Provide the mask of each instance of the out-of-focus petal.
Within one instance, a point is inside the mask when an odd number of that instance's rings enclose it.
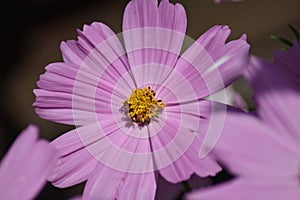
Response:
[[[294,84],[290,79],[275,66],[261,59],[252,56],[249,66],[245,72],[245,76],[247,80],[250,84],[254,91],[254,98],[257,105],[257,113],[269,126],[274,127],[274,134],[285,134],[289,135],[295,139],[300,143],[300,128],[299,124],[300,110],[299,102],[300,98],[300,92],[299,87]]]
[[[286,199],[295,200],[300,198],[300,193],[299,188],[298,181],[295,176],[295,179],[287,178],[277,179],[271,177],[267,179],[257,178],[251,178],[246,179],[240,178],[236,180],[203,190],[199,190],[191,193],[187,195],[185,199],[190,200],[199,200],[197,199],[206,200],[218,200],[222,199],[239,200],[251,200],[266,199],[279,200]]]
[[[289,51],[276,50],[274,54],[275,58],[274,61],[274,65],[275,65],[289,78],[300,88],[300,58],[299,60],[300,54],[300,44],[296,41],[292,44],[294,45],[287,50]]]
[[[221,136],[213,150],[213,153],[221,163],[227,166],[232,173],[249,177],[265,176],[266,177],[276,177],[292,176],[298,174],[299,170],[299,165],[298,158],[300,154],[299,148],[294,141],[282,134],[281,135],[274,133],[273,129],[267,126],[258,119],[257,118],[242,112],[227,112]]]
[[[46,176],[51,168],[52,168],[56,158],[55,151],[49,144],[49,143],[43,140],[37,140],[38,135],[38,131],[37,127],[33,125],[29,125],[21,134],[16,140],[11,147],[6,155],[1,162],[0,169],[0,199],[33,199],[38,193],[46,182]]]

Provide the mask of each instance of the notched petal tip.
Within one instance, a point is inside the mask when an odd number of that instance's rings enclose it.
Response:
[[[77,41],[82,34],[83,36],[83,30],[82,30],[78,28],[76,30],[77,35],[78,34],[77,39]],[[85,24],[84,26],[86,26]],[[84,30],[84,27],[83,28]]]
[[[72,41],[76,42],[73,40],[68,40],[66,41],[61,41],[60,46],[61,53],[62,52],[64,52],[67,48],[68,45],[66,45]]]
[[[246,41],[247,39],[247,34],[243,34],[240,38],[242,40]]]

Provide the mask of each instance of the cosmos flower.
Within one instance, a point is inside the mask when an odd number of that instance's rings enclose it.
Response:
[[[222,168],[209,156],[199,160],[198,154],[201,143],[206,133],[205,122],[211,118],[212,103],[204,98],[222,89],[234,81],[242,72],[247,62],[249,47],[244,36],[237,40],[226,42],[231,30],[226,26],[214,26],[204,34],[185,51],[183,49],[187,22],[185,10],[180,4],[173,5],[166,0],[161,1],[158,7],[156,0],[132,0],[127,6],[124,13],[122,34],[117,35],[106,25],[96,22],[84,27],[82,31],[78,31],[78,40],[63,42],[61,46],[64,62],[51,64],[46,67],[46,72],[40,78],[37,84],[40,89],[33,90],[36,96],[35,108],[38,115],[42,118],[61,123],[75,125],[77,128],[57,138],[51,143],[59,152],[61,157],[48,178],[55,186],[65,188],[87,180],[82,199],[154,199],[156,190],[157,174],[160,173],[168,182],[176,183],[187,179],[194,173],[202,177],[216,174]]]
[[[246,77],[254,90],[258,116],[250,115],[243,113],[231,113],[227,112],[227,116],[223,132],[216,146],[214,147],[213,152],[217,157],[236,177],[232,180],[209,189],[196,191],[188,195],[187,199],[201,199],[205,200],[224,199],[243,199],[247,200],[264,199],[280,200],[287,199],[300,199],[299,181],[300,173],[299,163],[300,151],[300,131],[299,127],[300,107],[300,86],[298,81],[300,77],[296,78],[299,71],[299,45],[295,44],[288,52],[277,52],[274,63],[270,64],[258,58],[252,58],[250,66],[247,70]],[[289,74],[292,70],[296,74]],[[291,80],[291,75],[295,78]]]
[[[30,125],[23,131],[13,144],[1,162],[0,167],[0,199],[12,200],[16,200],[20,199],[29,200],[35,197],[46,182],[46,177],[49,172],[50,168],[54,165],[56,158],[56,153],[53,147],[49,145],[49,143],[43,140],[37,140],[38,134],[37,126]]]

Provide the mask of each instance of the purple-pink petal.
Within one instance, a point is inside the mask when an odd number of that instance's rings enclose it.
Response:
[[[38,131],[37,126],[31,125],[26,128],[16,140],[11,147],[6,155],[1,162],[0,169],[0,199],[33,199],[38,193],[46,182],[46,176],[51,168],[52,168],[56,158],[55,150],[49,145],[49,143],[43,140],[38,140]]]
[[[85,147],[78,133],[81,130],[75,129],[59,137],[50,144],[57,150],[59,157],[53,168],[48,175],[47,179],[52,182],[55,186],[63,188],[71,186],[82,182],[86,180],[91,172],[93,171],[98,162],[88,151]]]
[[[141,0],[134,0],[129,2],[124,12],[123,25],[123,34],[126,51],[128,59],[131,69],[142,66],[145,74],[158,74],[155,76],[150,76],[151,82],[162,83],[174,66],[180,52],[185,34],[187,23],[185,11],[183,7],[179,4],[174,5],[168,2],[168,0],[163,0],[157,7],[157,0],[151,0],[147,1]],[[163,76],[155,71],[153,71],[153,67],[148,64],[155,64],[155,65],[163,67]],[[134,70],[132,70],[133,76],[137,79],[139,79],[141,75]],[[137,80],[137,85],[142,87],[143,80],[139,81]]]
[[[164,168],[159,170],[160,174],[168,181],[172,183],[176,183],[180,182],[184,180],[188,180],[194,172],[195,173],[200,177],[215,176],[220,170],[221,172],[221,167],[218,165],[216,161],[211,158],[213,157],[208,156],[202,159],[199,158],[198,150],[199,150],[201,144],[200,143],[196,138],[187,150],[180,158],[176,160],[170,165]]]
[[[218,200],[222,199],[239,200],[253,200],[264,199],[281,200],[286,199],[295,200],[300,198],[299,184],[299,180],[295,177],[294,179],[288,178],[283,178],[279,179],[272,177],[265,179],[258,177],[253,178],[238,178],[237,180],[233,181],[203,190],[199,190],[191,193],[187,195],[185,199],[190,200],[199,200],[197,199],[206,200]]]
[[[293,80],[288,78],[285,73],[281,73],[279,67],[273,65],[261,59],[252,56],[249,66],[246,71],[245,76],[247,80],[250,84],[254,91],[254,99],[257,105],[257,111],[259,116],[270,126],[274,127],[276,130],[274,134],[286,134],[300,142],[300,136],[299,134],[300,130],[298,118],[300,117],[300,106],[299,108],[300,91],[297,86]]]
[[[203,34],[200,37],[191,47],[189,47],[179,59],[174,69],[185,76],[185,77],[196,91],[197,97],[202,98],[211,95],[227,86],[239,77],[247,65],[248,59],[249,45],[246,41],[246,35],[242,36],[240,39],[227,42],[226,41],[231,32],[228,26],[214,26]]]
[[[281,72],[282,72],[290,79],[299,87],[300,85],[300,58],[299,60],[300,54],[300,46],[299,42],[295,41],[294,40],[293,46],[288,49],[287,51],[277,50],[276,50],[274,54],[275,58],[274,61],[274,65],[278,67]]]
[[[222,163],[227,166],[230,171],[236,175],[241,175],[249,177],[255,177],[260,176],[264,177],[281,176],[281,177],[288,176],[293,176],[299,173],[299,163],[297,158],[300,156],[299,148],[295,142],[283,134],[281,135],[275,133],[273,129],[262,123],[260,120],[253,116],[245,113],[235,113],[227,112],[226,118],[221,136],[218,141],[212,152],[218,159]]]
[[[115,170],[105,166],[99,163],[98,165],[90,175],[85,188],[83,195],[83,199],[125,199],[123,200],[141,199],[150,200],[154,199],[156,187],[156,182],[157,178],[154,172],[139,174],[132,174]]]

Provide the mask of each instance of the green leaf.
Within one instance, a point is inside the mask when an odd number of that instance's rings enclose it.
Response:
[[[293,32],[298,42],[300,42],[300,35],[298,31],[295,29],[297,28],[295,28],[290,24],[288,25],[289,27]]]
[[[270,36],[272,40],[273,38],[273,40],[281,42],[289,46],[290,47],[294,46],[293,45],[293,42],[290,41],[284,38],[279,37],[277,36],[271,35],[272,36]]]

